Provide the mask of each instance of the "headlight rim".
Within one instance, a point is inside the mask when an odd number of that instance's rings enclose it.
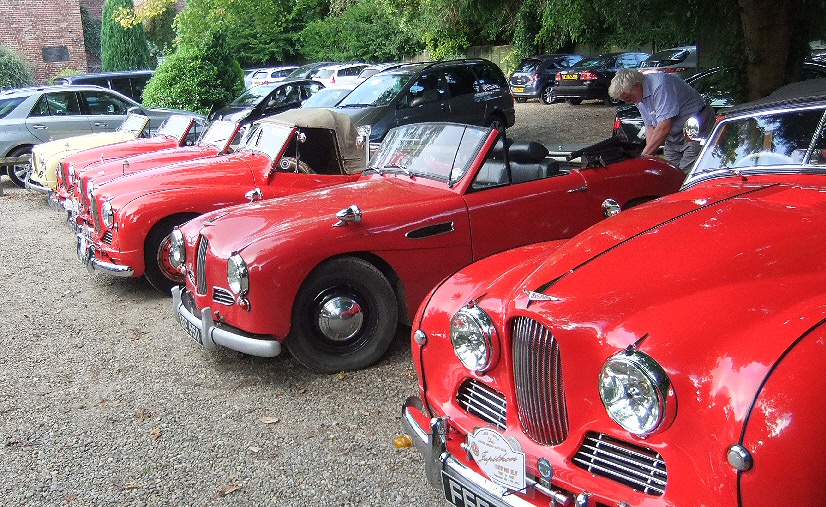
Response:
[[[493,321],[487,312],[475,303],[471,303],[462,307],[451,317],[450,324],[450,338],[454,353],[463,365],[469,370],[477,374],[482,374],[490,370],[497,364],[498,360],[499,343],[500,343],[498,330]],[[454,320],[461,315],[465,315],[472,319],[478,327],[481,332],[482,341],[484,345],[485,355],[484,361],[480,364],[469,364],[459,351],[454,334]]]
[[[607,359],[600,369],[598,383],[598,388],[600,399],[610,419],[626,431],[641,438],[644,438],[667,429],[673,421],[676,413],[676,401],[670,378],[662,366],[651,356],[643,352],[636,350],[630,351],[621,351]],[[628,427],[617,418],[609,407],[604,395],[602,378],[607,367],[617,363],[623,363],[631,366],[641,373],[652,389],[652,393],[656,396],[656,402],[659,413],[654,422],[644,428],[637,429]]]
[[[114,209],[110,201],[105,201],[101,206],[101,223],[109,229],[113,228],[114,222]]]
[[[169,242],[169,261],[171,266],[179,271],[183,271],[186,261],[186,246],[185,239],[182,232],[177,227],[170,233]]]
[[[247,295],[249,291],[249,269],[242,256],[237,252],[233,252],[227,259],[227,279],[230,290],[237,295],[242,297]],[[237,281],[233,281],[230,270],[234,268],[237,275]]]

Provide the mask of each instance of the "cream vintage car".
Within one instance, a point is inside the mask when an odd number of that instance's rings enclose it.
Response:
[[[43,143],[35,146],[32,151],[32,158],[31,171],[26,180],[26,188],[44,193],[48,193],[56,188],[58,163],[65,157],[82,150],[136,139],[141,136],[151,120],[147,116],[136,114],[129,114],[123,122],[114,132],[101,132],[71,137]]]

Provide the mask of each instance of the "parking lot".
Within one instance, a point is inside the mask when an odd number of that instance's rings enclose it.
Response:
[[[420,456],[412,449],[395,449],[392,439],[399,435],[400,404],[416,390],[416,378],[409,355],[409,329],[400,329],[395,343],[380,364],[363,371],[330,375],[313,374],[286,355],[275,359],[255,358],[228,351],[204,353],[177,327],[169,301],[141,279],[115,279],[86,272],[76,258],[74,237],[64,222],[65,216],[47,207],[44,197],[17,188],[4,176],[1,202],[4,241],[0,247],[0,276],[4,281],[0,320],[3,324],[0,393],[3,440],[0,474],[5,505],[135,506],[270,505],[288,506],[357,505],[442,505],[441,494],[426,483]],[[614,110],[597,102],[576,105],[517,104],[517,123],[509,132],[513,137],[540,141],[550,146],[593,143],[610,136]]]

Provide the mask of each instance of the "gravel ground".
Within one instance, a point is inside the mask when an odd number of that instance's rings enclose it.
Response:
[[[43,197],[17,188],[4,175],[0,200],[3,241],[0,247],[0,279],[4,280],[0,318],[6,331],[0,334],[0,408],[3,444],[0,448],[0,495],[5,506],[303,506],[446,505],[439,492],[426,485],[421,458],[413,449],[396,449],[391,442],[399,433],[400,404],[416,390],[416,379],[409,352],[409,329],[400,329],[395,345],[379,364],[363,371],[334,375],[311,374],[286,355],[275,359],[254,358],[226,350],[207,354],[186,337],[172,318],[170,301],[140,279],[115,279],[85,272],[76,258],[74,238],[60,214],[47,207]],[[610,135],[613,110],[597,103],[543,105],[530,102],[517,105],[517,123],[508,133],[516,138],[540,141],[549,146],[596,143]]]

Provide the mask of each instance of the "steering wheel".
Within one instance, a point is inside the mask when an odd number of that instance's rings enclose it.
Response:
[[[731,166],[735,168],[742,167],[757,166],[780,165],[794,163],[791,157],[775,152],[765,151],[748,154],[737,161]]]

